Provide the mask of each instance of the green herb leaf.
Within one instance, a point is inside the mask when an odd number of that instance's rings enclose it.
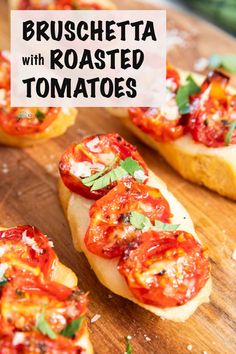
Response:
[[[0,283],[0,287],[5,285],[8,281],[8,280],[5,276],[4,274],[1,278]]]
[[[182,114],[186,114],[190,112],[189,97],[196,93],[198,93],[200,90],[199,86],[198,86],[194,80],[191,75],[189,75],[186,80],[186,85],[180,86],[177,92],[176,97],[176,101],[179,109],[179,113]]]
[[[229,130],[225,138],[225,145],[227,146],[229,145],[233,134],[235,129],[236,129],[236,121],[232,122],[229,126]]]
[[[91,191],[98,190],[103,188],[107,186],[113,182],[121,179],[128,174],[127,173],[127,172],[120,166],[116,168],[108,172],[108,173],[101,177],[95,180],[92,186]]]
[[[87,186],[92,186],[95,180],[100,177],[108,170],[110,166],[105,167],[102,171],[101,171],[91,175],[92,176],[87,177],[82,179],[82,183]]]
[[[126,344],[126,350],[125,354],[132,354],[132,347],[130,341],[130,337],[129,336],[125,336]]]
[[[76,319],[71,322],[62,330],[60,334],[66,337],[73,337],[75,334],[80,328],[84,320],[84,316],[81,317]]]
[[[221,67],[227,71],[232,73],[236,73],[236,54],[231,54],[221,55],[213,54],[209,59],[209,66],[211,69],[215,69]]]
[[[135,172],[139,171],[143,171],[144,172],[143,168],[139,165],[138,161],[135,160],[130,157],[129,157],[119,163],[120,165],[125,171],[126,169],[127,173],[134,177]]]
[[[130,221],[131,225],[133,225],[136,229],[140,229],[141,230],[145,228],[145,229],[149,229],[152,225],[149,218],[146,216],[138,212],[134,211],[132,211],[130,215]]]
[[[39,110],[37,110],[35,114],[35,115],[39,122],[43,122],[44,118],[45,118],[45,114]]]
[[[164,230],[165,231],[173,231],[177,230],[180,225],[181,224],[174,224],[164,223],[158,220],[155,220],[155,229],[156,227],[158,231]]]
[[[56,339],[57,335],[56,334],[52,329],[51,327],[45,319],[44,312],[44,310],[43,310],[39,317],[36,328],[43,334],[48,336],[51,339]]]

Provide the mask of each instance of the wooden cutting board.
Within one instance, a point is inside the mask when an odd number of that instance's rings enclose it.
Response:
[[[235,305],[236,295],[236,262],[231,257],[236,245],[235,223],[236,219],[236,204],[214,193],[185,181],[167,165],[157,153],[142,145],[127,131],[122,127],[118,120],[112,117],[102,109],[79,109],[78,122],[64,136],[50,141],[42,145],[22,150],[0,146],[0,225],[13,226],[20,223],[36,225],[54,241],[56,251],[63,262],[73,269],[78,274],[80,287],[90,293],[90,299],[88,315],[90,319],[96,314],[102,315],[98,321],[89,325],[91,338],[97,354],[113,354],[124,353],[125,349],[124,335],[132,335],[133,354],[184,354],[190,353],[186,346],[192,345],[191,353],[224,354],[236,353],[236,309]],[[118,132],[131,142],[137,145],[150,167],[168,184],[169,188],[190,212],[200,238],[208,247],[212,265],[213,289],[210,304],[203,305],[187,322],[178,324],[162,320],[126,300],[112,294],[99,283],[84,256],[73,249],[69,228],[59,203],[57,193],[57,162],[64,149],[73,141],[79,141],[83,136],[102,132]],[[215,53],[236,53],[236,44],[234,39],[206,23],[183,13],[168,10],[168,27],[178,29],[188,40],[185,47],[176,47],[169,53],[169,57],[174,64],[185,69],[193,69],[193,63],[197,58]],[[7,5],[5,1],[0,0],[0,48],[9,48],[9,26]],[[116,0],[120,8],[131,9],[153,9],[158,7],[134,1]]]

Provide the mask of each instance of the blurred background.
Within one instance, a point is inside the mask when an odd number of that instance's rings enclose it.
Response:
[[[156,3],[161,4],[171,5],[177,8],[187,10],[193,14],[195,14],[206,19],[233,35],[236,36],[236,0],[151,0]]]

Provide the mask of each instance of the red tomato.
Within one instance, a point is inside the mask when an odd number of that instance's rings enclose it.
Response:
[[[194,96],[191,101],[192,112],[188,116],[188,124],[187,129],[191,134],[194,140],[203,144],[209,147],[221,147],[226,145],[226,136],[229,131],[231,123],[236,122],[236,95],[230,95],[227,91],[227,86],[229,78],[223,74],[215,71],[210,73],[202,85],[200,93]],[[234,130],[230,140],[230,144],[236,144],[236,130]]]
[[[65,185],[68,188],[73,192],[77,193],[87,198],[93,199],[97,199],[105,195],[109,190],[115,186],[117,182],[115,182],[104,188],[99,190],[91,191],[90,187],[85,186],[82,181],[84,177],[90,176],[100,171],[109,166],[109,168],[105,171],[106,173],[118,166],[121,160],[124,160],[129,157],[137,161],[144,170],[146,175],[148,174],[147,170],[147,166],[135,147],[127,142],[117,134],[101,134],[84,139],[80,144],[72,144],[62,156],[59,165],[60,174]]]
[[[85,244],[89,251],[104,258],[112,258],[120,256],[124,250],[133,239],[137,240],[141,234],[141,230],[136,229],[130,222],[131,211],[135,211],[141,213],[149,218],[153,224],[156,219],[164,222],[168,222],[171,216],[169,205],[158,189],[133,181],[122,181],[105,196],[94,203],[90,210],[90,224],[85,237]]]
[[[58,108],[13,108],[7,107],[0,110],[0,126],[7,134],[19,136],[40,133],[46,130],[58,116],[60,109]]]
[[[168,65],[167,68],[167,87],[169,92],[166,105],[160,108],[129,108],[129,116],[132,122],[140,129],[144,132],[152,136],[156,141],[161,142],[167,142],[172,141],[178,138],[183,135],[184,131],[183,127],[180,123],[180,119],[181,117],[178,112],[178,108],[175,99],[175,94],[179,86],[180,80],[179,74],[172,66]]]
[[[140,302],[164,308],[182,305],[190,300],[202,289],[209,277],[209,263],[205,252],[200,244],[195,240],[191,234],[183,231],[168,231],[162,232],[150,231],[143,234],[139,243],[126,249],[118,264],[118,268],[120,272],[126,279],[128,285],[132,293]]]
[[[99,5],[99,0],[97,2],[95,1],[90,0],[92,1],[85,0],[87,1],[79,0],[54,0],[50,3],[47,5],[42,5],[39,0],[21,0],[18,9],[25,10],[71,10],[88,9],[99,10],[103,8]]]
[[[8,91],[10,90],[10,63],[8,59],[4,53],[4,51],[0,51],[0,90],[4,89]]]
[[[83,349],[79,346],[75,345],[71,339],[60,336],[55,340],[53,340],[35,331],[33,332],[16,332],[15,334],[0,339],[0,354],[39,354],[43,353],[58,354],[86,354],[86,350]],[[18,345],[14,344],[15,342],[22,340]]]
[[[11,266],[6,270],[7,274],[12,274],[11,267],[19,268],[24,269],[25,265],[27,265],[34,268],[39,267],[39,270],[43,272],[45,276],[49,276],[52,269],[54,263],[57,258],[55,253],[50,246],[49,242],[46,236],[41,233],[37,228],[29,226],[20,226],[12,228],[5,230],[0,231],[0,247],[2,251],[0,258],[0,263],[6,263]]]
[[[43,311],[45,320],[56,334],[59,334],[69,323],[85,314],[87,301],[86,296],[77,289],[73,290],[61,284],[45,280],[40,276],[37,277],[27,273],[24,278],[21,273],[17,273],[2,287],[1,302],[1,321],[2,325],[0,329],[0,338],[18,331],[33,331],[37,325],[39,316]],[[76,338],[82,334],[82,326],[79,331],[75,335]]]

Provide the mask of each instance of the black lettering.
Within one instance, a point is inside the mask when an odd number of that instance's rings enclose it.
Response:
[[[32,39],[35,33],[34,28],[34,22],[32,20],[28,20],[28,21],[23,22],[23,39],[26,41],[30,41],[28,40]]]
[[[40,78],[37,80],[36,87],[36,92],[38,96],[44,98],[48,96],[49,92],[49,84],[46,78]]]
[[[60,60],[63,54],[63,52],[59,49],[55,49],[57,50],[51,50],[50,53],[50,67],[53,71],[55,69],[55,65],[56,66],[61,69],[62,69],[64,65],[62,64],[61,64]]]
[[[154,25],[152,21],[147,21],[142,37],[142,40],[145,41],[147,41],[145,40],[150,36],[153,41],[157,41],[156,35],[155,32]]]
[[[22,80],[23,83],[26,84],[26,96],[27,98],[31,98],[32,96],[32,82],[35,82],[35,77],[31,78]]]
[[[137,95],[137,91],[135,89],[137,85],[136,84],[136,80],[133,78],[128,78],[126,82],[126,85],[129,90],[130,88],[130,91],[126,91],[127,97],[131,98],[135,98]]]

